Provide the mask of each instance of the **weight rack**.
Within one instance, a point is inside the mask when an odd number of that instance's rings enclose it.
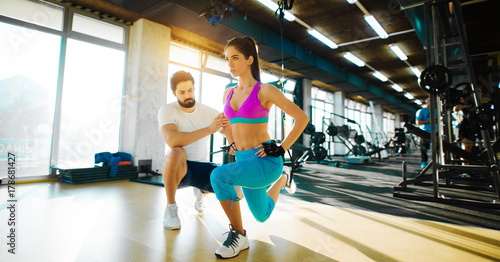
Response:
[[[419,80],[420,88],[429,93],[430,99],[431,127],[431,147],[432,155],[430,164],[418,175],[416,179],[408,180],[406,172],[406,164],[403,162],[403,181],[395,187],[393,196],[410,199],[458,204],[471,204],[498,208],[500,197],[500,176],[497,159],[494,153],[489,132],[485,128],[481,128],[481,133],[485,150],[483,155],[485,159],[484,165],[476,166],[451,165],[446,163],[450,153],[444,146],[451,143],[452,133],[451,113],[447,112],[451,108],[443,108],[439,94],[448,91],[454,79],[458,82],[466,81],[470,84],[475,108],[481,108],[480,94],[471,60],[465,32],[465,28],[460,1],[454,0],[419,1],[399,0],[403,9],[408,12],[418,13],[423,8],[426,30],[427,63],[428,67],[422,73]],[[448,198],[440,193],[439,180],[449,174],[456,174],[465,170],[489,173],[493,182],[497,198],[490,201],[473,201],[469,199]],[[405,190],[408,184],[416,184],[432,178],[433,191],[431,196],[424,196],[400,192]],[[421,176],[427,171],[431,171],[431,177]]]

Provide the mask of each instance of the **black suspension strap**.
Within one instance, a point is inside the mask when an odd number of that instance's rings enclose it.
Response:
[[[289,0],[281,0],[283,1],[278,1],[278,7],[279,7],[275,12],[275,16],[279,19],[280,23],[280,27],[281,45],[281,63],[282,75],[282,79],[284,79],[284,50],[283,52],[284,46],[284,40],[283,42],[284,36],[283,23],[285,12],[285,10],[291,10],[293,6],[294,0],[290,0],[290,2],[287,1]]]
[[[275,12],[275,16],[279,19],[280,25],[281,47],[281,78],[278,83],[282,92],[285,93],[285,89],[284,86],[285,82],[284,77],[284,28],[283,22],[284,20],[285,10],[292,10],[294,0],[290,0],[290,2],[287,0],[278,1],[278,8]],[[291,173],[290,175],[292,179],[296,168],[296,165],[292,155],[289,150],[287,150],[290,157],[291,165]],[[285,135],[285,121],[286,115],[282,110],[282,117],[281,121],[282,127],[281,131],[282,139],[284,139]],[[284,155],[283,158],[284,161]]]

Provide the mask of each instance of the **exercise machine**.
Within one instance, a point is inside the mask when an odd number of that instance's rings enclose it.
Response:
[[[427,68],[421,73],[419,80],[419,86],[429,94],[430,100],[431,126],[431,134],[424,132],[409,123],[404,125],[409,131],[422,138],[430,138],[432,155],[430,163],[413,179],[408,179],[406,172],[406,163],[403,161],[402,173],[403,181],[393,188],[395,197],[455,204],[467,204],[498,208],[498,203],[500,199],[500,176],[497,159],[494,148],[498,147],[493,145],[490,135],[490,129],[497,124],[496,115],[484,107],[480,99],[479,88],[469,52],[462,13],[460,0],[438,1],[427,1],[413,2],[407,7],[402,3],[403,9],[412,9],[416,12],[423,10],[425,19],[426,31]],[[453,88],[454,78],[458,83],[467,82],[473,99],[473,114],[470,118],[480,134],[484,150],[479,155],[466,151],[453,144],[453,139],[451,111],[449,104],[457,100],[457,88]],[[484,189],[496,192],[491,200],[477,200],[464,197],[454,198],[444,195],[440,189],[445,186],[449,186],[449,183],[441,184],[443,180],[447,181],[464,173],[481,174],[488,184]],[[420,185],[424,181],[432,182],[432,196],[413,194],[407,190],[409,185]],[[465,159],[470,165],[456,164],[453,160],[457,157]],[[429,175],[425,175],[427,171],[431,171]],[[423,9],[413,9],[418,7]]]
[[[347,162],[354,164],[368,164],[373,162],[371,157],[374,155],[378,155],[378,159],[382,159],[382,152],[387,148],[380,147],[373,143],[369,143],[365,138],[362,132],[358,133],[356,129],[351,128],[349,125],[345,124],[340,126],[336,126],[330,117],[330,122],[331,123],[327,124],[324,118],[323,123],[326,127],[326,133],[331,137],[337,137],[340,142],[348,149],[348,152],[343,156],[347,157]],[[339,115],[331,113],[333,115],[342,118],[346,120],[348,124],[353,124],[358,126],[360,131],[362,130],[360,125],[355,121],[344,116]]]

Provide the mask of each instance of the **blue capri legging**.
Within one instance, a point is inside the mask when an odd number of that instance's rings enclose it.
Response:
[[[240,201],[233,186],[241,186],[248,205],[250,210],[257,221],[262,222],[266,221],[271,214],[275,206],[273,199],[267,196],[267,190],[269,186],[279,178],[283,169],[283,161],[281,157],[276,157],[268,156],[260,158],[255,154],[259,149],[250,149],[243,151],[236,151],[236,162],[220,166],[213,170],[211,176],[211,184],[218,200],[223,201],[227,200]]]

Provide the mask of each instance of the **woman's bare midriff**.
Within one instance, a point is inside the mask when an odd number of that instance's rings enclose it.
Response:
[[[267,131],[267,123],[255,124],[237,123],[232,125],[232,129],[236,147],[238,151],[242,151],[246,150],[251,149],[264,142],[265,142],[271,139]]]

